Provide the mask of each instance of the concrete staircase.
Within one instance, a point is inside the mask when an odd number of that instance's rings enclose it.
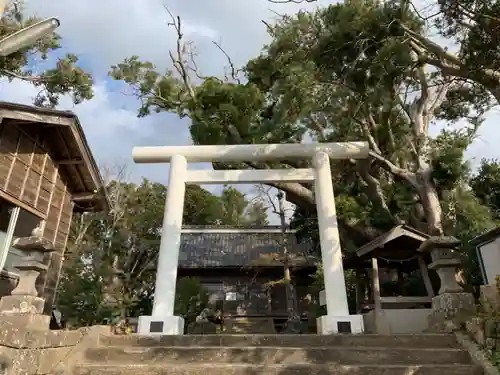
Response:
[[[124,336],[101,336],[98,346],[87,349],[83,360],[73,369],[72,374],[79,375],[345,375],[483,375],[482,369],[474,365],[468,352],[459,347],[452,335],[429,334],[388,336],[368,335],[334,335],[329,336],[307,335],[219,335],[143,337],[134,335]]]

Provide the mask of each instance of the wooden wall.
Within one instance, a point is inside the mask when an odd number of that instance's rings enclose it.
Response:
[[[49,270],[46,275],[42,275],[38,281],[49,306],[51,305],[59,271],[64,253],[72,219],[73,205],[70,194],[67,188],[66,178],[51,155],[48,143],[49,133],[38,124],[27,124],[20,126],[16,125],[8,120],[4,120],[0,126],[0,197],[8,200],[35,215],[45,220],[43,234],[44,238],[54,243],[55,251],[51,255]]]
[[[277,267],[274,271],[275,275],[260,276],[258,277],[248,275],[243,272],[235,272],[219,271],[217,275],[212,275],[202,268],[197,269],[195,274],[192,269],[189,276],[193,276],[198,278],[202,284],[214,284],[223,283],[227,291],[242,291],[248,288],[253,291],[264,290],[264,284],[272,280],[276,280],[280,279],[283,271],[281,267]],[[268,301],[254,299],[247,295],[248,300],[244,302],[240,301],[230,302],[224,301],[224,314],[235,314],[237,306],[243,303],[246,307],[247,315],[264,315],[276,317],[284,317],[288,316],[286,298],[286,292],[283,285],[278,285],[273,287],[273,292],[271,292],[271,306],[269,306]],[[306,296],[311,293],[310,280],[302,275],[295,275],[295,282],[296,285],[295,290],[298,306],[298,313],[308,312],[308,303],[305,302]],[[178,273],[178,279],[182,278],[185,274],[181,268]]]

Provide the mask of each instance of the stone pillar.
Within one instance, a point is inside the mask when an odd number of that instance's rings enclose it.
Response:
[[[50,323],[50,316],[42,314],[45,302],[43,298],[38,297],[38,293],[36,287],[36,281],[41,272],[46,271],[48,267],[43,262],[45,255],[53,251],[53,243],[42,238],[37,227],[30,237],[25,237],[16,239],[12,246],[24,253],[20,263],[13,266],[19,270],[19,279],[17,287],[13,290],[9,296],[2,297],[0,301],[0,320],[7,320],[13,324],[27,329],[44,330],[48,330]]]
[[[463,320],[476,312],[475,300],[471,293],[465,293],[462,287],[458,284],[455,276],[457,267],[461,266],[461,262],[458,258],[453,249],[460,245],[460,241],[454,237],[446,237],[431,237],[424,242],[420,247],[418,251],[423,253],[430,252],[432,261],[428,268],[436,271],[440,279],[440,288],[437,296],[432,298],[432,314],[429,321],[431,328],[438,328],[443,325],[446,321],[457,320]]]
[[[142,335],[178,335],[184,333],[184,319],[173,315],[174,310],[176,283],[183,213],[187,167],[187,162],[184,156],[174,155],[171,159],[165,207],[157,269],[152,316],[140,316],[138,322],[138,333]]]
[[[317,325],[319,334],[344,333],[363,333],[363,320],[361,315],[349,315],[343,267],[343,263],[337,219],[329,157],[325,152],[318,152],[313,159],[313,166],[315,170],[315,194],[323,268],[327,311],[327,315],[318,318]]]

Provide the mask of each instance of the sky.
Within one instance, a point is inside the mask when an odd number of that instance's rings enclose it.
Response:
[[[176,37],[174,30],[167,25],[171,18],[163,7],[167,5],[172,13],[181,17],[184,27],[185,38],[194,41],[198,54],[197,63],[204,75],[221,75],[227,59],[213,46],[212,41],[220,42],[236,65],[241,67],[248,59],[257,55],[269,38],[262,20],[272,21],[276,13],[293,13],[300,9],[308,9],[333,2],[321,0],[313,4],[272,4],[265,0],[238,1],[234,0],[213,0],[209,1],[187,0],[25,0],[26,13],[43,17],[57,16],[61,23],[58,33],[62,36],[64,48],[61,52],[71,52],[80,57],[81,66],[93,73],[95,84],[95,97],[91,100],[75,107],[67,97],[61,101],[59,109],[74,111],[79,117],[96,160],[101,166],[126,165],[129,177],[137,181],[143,176],[155,181],[167,183],[168,165],[136,165],[131,158],[132,146],[161,145],[187,145],[191,143],[187,121],[170,114],[155,115],[144,118],[137,118],[138,103],[129,96],[125,95],[126,87],[122,84],[109,79],[107,73],[111,65],[121,62],[125,58],[137,54],[141,59],[152,61],[161,72],[171,67],[167,51],[175,47]],[[500,115],[491,113],[482,127],[478,138],[466,153],[475,164],[482,158],[500,158],[500,148],[492,144],[500,135],[499,123]],[[30,104],[38,90],[27,83],[16,81],[10,83],[0,80],[0,100]],[[210,168],[210,165],[196,165],[192,168]]]

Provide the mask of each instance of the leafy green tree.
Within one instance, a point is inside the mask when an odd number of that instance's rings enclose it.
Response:
[[[185,320],[185,327],[187,328],[190,323],[194,322],[196,318],[202,311],[202,310],[208,306],[209,296],[208,292],[202,288],[199,279],[192,277],[184,277],[179,279],[176,286],[176,296],[174,310],[175,315],[182,316]]]
[[[75,105],[92,98],[93,94],[92,88],[93,82],[91,75],[77,66],[78,58],[73,54],[67,54],[57,59],[53,67],[37,75],[33,73],[32,62],[38,60],[48,60],[49,56],[61,48],[61,37],[55,33],[46,36],[30,46],[24,48],[0,60],[0,76],[9,80],[18,79],[28,82],[40,90],[33,103],[38,106],[53,107],[58,104],[60,96],[67,94],[71,96]],[[16,1],[8,4],[3,15],[0,15],[0,39],[42,20],[36,17],[23,17],[23,1]]]
[[[500,163],[496,160],[487,160],[483,159],[480,166],[477,174],[471,178],[470,183],[472,190],[481,203],[490,208],[496,219],[500,219]]]
[[[467,234],[493,224],[491,216],[476,198],[466,194],[470,169],[464,158],[464,151],[472,142],[487,110],[491,107],[491,94],[499,86],[486,79],[494,75],[482,65],[464,65],[465,56],[454,62],[445,48],[429,42],[426,32],[427,22],[405,1],[348,0],[344,2],[291,16],[285,15],[273,25],[267,25],[272,40],[259,56],[249,61],[244,68],[244,82],[234,73],[224,80],[214,76],[197,81],[188,74],[196,68],[188,64],[189,45],[183,39],[180,19],[172,17],[179,44],[186,47],[171,55],[173,68],[165,73],[157,71],[153,65],[134,56],[111,68],[110,76],[128,83],[135,94],[143,100],[139,116],[166,110],[191,119],[190,129],[194,144],[299,143],[307,136],[322,142],[335,142],[365,140],[370,144],[370,157],[365,160],[347,160],[333,163],[333,178],[339,222],[344,248],[349,251],[369,241],[397,224],[405,223],[431,235],[457,235],[466,240],[457,229],[474,222]],[[298,218],[312,230],[315,213],[312,185],[296,183],[272,184],[286,193],[288,199],[298,206]],[[216,163],[215,168],[301,168],[309,166],[309,161],[288,160],[278,163]],[[464,125],[443,130],[435,138],[430,135],[431,127],[437,120]],[[232,74],[237,71],[229,59]],[[458,196],[468,196],[462,202]]]
[[[244,194],[233,187],[229,186],[225,186],[221,196],[219,199],[221,206],[221,211],[219,223],[225,225],[268,225],[267,211],[266,213],[267,207],[260,201],[249,201]]]
[[[90,213],[78,215],[74,218],[58,294],[57,304],[72,325],[94,324],[105,319],[119,320],[125,317],[146,314],[150,311],[155,282],[155,269],[160,241],[167,187],[159,183],[154,183],[144,179],[141,184],[113,181],[108,184],[107,190],[111,205],[110,212]],[[222,222],[230,224],[240,224],[241,218],[248,219],[244,216],[232,217],[226,210],[226,201],[197,186],[188,185],[186,191],[183,221],[186,225],[213,225]],[[241,193],[235,190],[230,192],[230,196],[242,198],[245,209],[249,205]],[[181,286],[191,291],[194,280],[183,282]],[[186,310],[185,314],[191,316],[191,312]],[[184,309],[182,299],[180,308]],[[75,309],[74,305],[82,308]]]
[[[269,225],[269,222],[267,212],[267,208],[263,202],[258,201],[252,202],[249,206],[246,211],[247,223],[257,226],[264,226]]]
[[[342,226],[359,227],[358,237],[366,238],[367,229],[384,228],[405,220],[430,233],[443,234],[439,196],[440,190],[433,174],[446,150],[459,150],[447,158],[458,169],[462,167],[461,153],[471,140],[471,131],[444,134],[439,138],[449,146],[441,149],[430,147],[428,132],[433,113],[442,105],[450,84],[444,75],[430,73],[412,60],[412,53],[405,40],[404,29],[397,25],[391,28],[386,26],[401,9],[388,4],[382,6],[378,1],[368,2],[349,1],[312,12],[285,17],[269,29],[273,39],[261,55],[246,65],[247,83],[229,82],[210,76],[197,86],[183,72],[189,71],[182,56],[173,56],[173,70],[164,75],[157,73],[151,63],[141,62],[136,55],[113,67],[111,74],[114,78],[126,81],[144,101],[139,115],[148,115],[151,110],[176,112],[192,119],[191,132],[195,144],[229,144],[267,142],[300,142],[306,133],[322,141],[369,140],[373,156],[366,161],[354,162],[347,161],[339,165],[337,194],[357,198],[355,203],[351,198],[348,206],[369,204],[372,212],[361,220],[341,220]],[[287,196],[302,205],[314,205],[313,192],[309,187],[296,183],[275,185],[287,192]],[[398,193],[408,200],[420,204],[420,215],[391,211],[393,187],[405,185]],[[421,32],[423,26],[408,12],[408,23],[415,32]],[[301,163],[289,161],[284,167],[299,167]],[[406,89],[415,92],[412,98],[403,97]],[[175,25],[182,45],[182,35],[178,21]],[[452,185],[457,176],[453,174],[445,181]],[[250,167],[262,168],[267,166],[249,162]],[[342,181],[349,174],[349,185]]]
[[[406,42],[414,53],[417,64],[429,64],[446,74],[454,77],[454,81],[460,84],[450,89],[447,95],[450,102],[455,101],[455,108],[450,110],[458,112],[463,112],[466,103],[478,108],[485,106],[498,105],[500,101],[500,51],[497,43],[500,38],[499,18],[500,4],[499,0],[440,0],[423,3],[415,0],[389,0],[382,3],[399,10],[393,13],[390,20],[379,19],[386,27],[394,28],[401,26],[404,31]],[[427,30],[437,31],[441,38],[439,43],[434,36],[414,30],[411,23],[416,18],[408,16],[410,11]],[[273,3],[287,3],[313,2],[317,0],[268,0]],[[367,7],[381,5],[372,1],[362,4]],[[454,48],[450,49],[450,43]]]

